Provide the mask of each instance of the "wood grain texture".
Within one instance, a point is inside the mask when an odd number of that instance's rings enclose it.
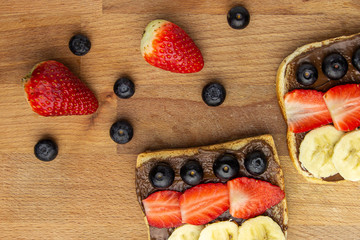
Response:
[[[251,23],[242,31],[231,30],[226,21],[226,12],[239,1],[204,1],[131,1],[127,0],[65,1],[9,1],[1,0],[0,5],[0,206],[0,239],[146,239],[146,229],[140,208],[136,200],[134,177],[136,155],[144,150],[205,145],[268,133],[274,136],[284,173],[289,210],[289,239],[359,239],[360,225],[359,183],[349,183],[320,185],[307,183],[296,171],[289,159],[286,144],[286,127],[276,100],[275,81],[276,70],[282,59],[303,44],[360,31],[360,1],[283,0],[241,1],[251,13]],[[41,117],[32,112],[26,102],[20,80],[36,63],[47,59],[55,59],[64,63],[94,91],[101,103],[98,112],[91,116],[75,116],[52,118]],[[157,18],[163,18],[174,22],[185,29],[204,54],[205,66],[201,72],[187,75],[171,73],[152,67],[142,59],[139,48],[142,32],[148,22]],[[207,107],[201,100],[201,88],[210,81],[220,81],[227,88],[227,97],[223,105],[215,108]],[[47,163],[36,160],[33,154],[33,146],[42,136],[52,136],[59,144],[59,155],[54,161]],[[135,134],[132,141],[124,145],[117,145],[109,138],[109,128],[115,120],[125,118],[132,122]],[[73,56],[67,47],[70,36],[80,32],[88,35],[93,43],[90,53],[82,57]],[[136,84],[136,93],[131,99],[121,100],[114,95],[112,89],[114,83],[119,76],[130,76]]]

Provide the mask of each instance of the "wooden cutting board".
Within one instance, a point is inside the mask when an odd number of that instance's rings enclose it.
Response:
[[[224,1],[211,0],[203,1],[94,0],[12,1],[1,0],[0,8],[0,239],[146,239],[147,234],[141,210],[136,200],[134,177],[136,155],[144,150],[205,145],[268,133],[274,136],[284,172],[289,210],[289,239],[360,239],[360,183],[348,183],[322,185],[307,183],[296,171],[289,158],[286,143],[286,127],[276,100],[275,79],[277,68],[282,60],[300,45],[342,35],[349,35],[360,31],[360,4],[358,0],[339,1],[302,0]],[[96,113],[90,116],[77,116],[46,118],[33,113],[26,102],[20,80],[36,62],[53,59],[63,62],[95,92],[101,105]],[[148,22],[158,18],[170,20],[182,27],[192,37],[203,53],[206,67],[199,73],[182,75],[168,72],[152,67],[142,59],[139,47],[143,30]],[[201,91],[204,85],[212,81],[222,82],[227,89],[227,97],[223,105],[213,108],[204,104],[201,98]],[[46,135],[55,138],[59,147],[59,156],[52,162],[41,162],[34,157],[33,148],[37,141]],[[134,139],[126,145],[118,145],[109,138],[109,127],[118,119],[128,119],[134,127]],[[251,15],[251,22],[246,29],[239,31],[229,28],[226,18],[227,10],[238,4],[246,5]],[[76,33],[85,33],[92,41],[91,51],[84,57],[74,56],[68,49],[69,38]],[[113,93],[113,84],[120,76],[129,76],[136,84],[136,94],[130,99],[120,100]]]

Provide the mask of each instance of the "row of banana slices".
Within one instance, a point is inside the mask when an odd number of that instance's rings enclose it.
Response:
[[[281,229],[279,225],[269,217],[265,216],[260,216],[253,218],[246,221],[239,227],[235,222],[229,221],[222,221],[210,224],[206,226],[200,225],[198,226],[194,225],[186,224],[180,227],[176,228],[169,238],[169,240],[285,240],[285,236]]]
[[[356,130],[348,133],[336,130],[332,125],[327,125],[313,130],[306,134],[300,146],[299,160],[304,167],[316,178],[324,178],[332,176],[338,173],[346,180],[355,181],[360,180],[360,130]]]

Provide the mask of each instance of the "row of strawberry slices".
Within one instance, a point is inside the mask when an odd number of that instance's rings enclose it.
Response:
[[[233,217],[237,218],[248,219],[262,214],[269,208],[279,203],[285,197],[285,193],[279,187],[264,181],[244,177],[231,180],[226,183],[212,183],[200,184],[184,191],[183,193],[169,190],[160,191],[153,193],[142,201],[144,207],[147,220],[150,226],[161,228],[166,228],[177,227],[185,223],[196,225],[202,225],[212,221],[228,210]]]
[[[314,90],[302,89],[297,89],[287,93],[284,97],[287,122],[290,131],[295,133],[306,132],[321,126],[331,123],[333,123],[336,129],[342,131],[351,131],[360,126],[360,84],[347,84],[333,87],[325,93]]]

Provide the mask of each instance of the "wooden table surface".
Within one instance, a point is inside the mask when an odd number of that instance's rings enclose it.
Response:
[[[356,0],[340,1],[301,0],[225,1],[212,0],[202,1],[173,1],[88,0],[16,1],[0,0],[0,239],[146,239],[147,234],[141,210],[136,200],[134,177],[136,155],[145,150],[205,145],[268,133],[273,134],[284,172],[289,210],[289,222],[288,239],[360,239],[360,184],[349,182],[323,185],[307,183],[296,171],[289,158],[286,143],[286,126],[276,99],[275,76],[280,62],[297,47],[307,43],[360,32],[360,2]],[[42,117],[32,112],[25,99],[20,80],[37,62],[53,59],[63,62],[94,91],[100,102],[98,112],[90,116]],[[185,75],[168,72],[152,67],[142,59],[139,46],[143,30],[148,22],[158,18],[167,19],[179,25],[192,37],[203,53],[205,66],[201,72]],[[219,81],[227,88],[227,97],[222,106],[212,108],[202,103],[201,94],[202,86],[211,81]],[[41,162],[34,157],[33,148],[39,139],[48,136],[55,138],[59,147],[59,156],[53,162]],[[118,145],[109,138],[109,127],[118,119],[128,119],[134,127],[134,138],[128,144]],[[246,5],[251,15],[251,22],[246,29],[239,31],[229,28],[226,18],[227,10],[238,4]],[[74,56],[68,49],[69,38],[76,33],[86,34],[92,41],[91,51],[83,57]],[[118,99],[113,92],[113,83],[121,76],[129,76],[136,84],[136,94],[128,100]]]

